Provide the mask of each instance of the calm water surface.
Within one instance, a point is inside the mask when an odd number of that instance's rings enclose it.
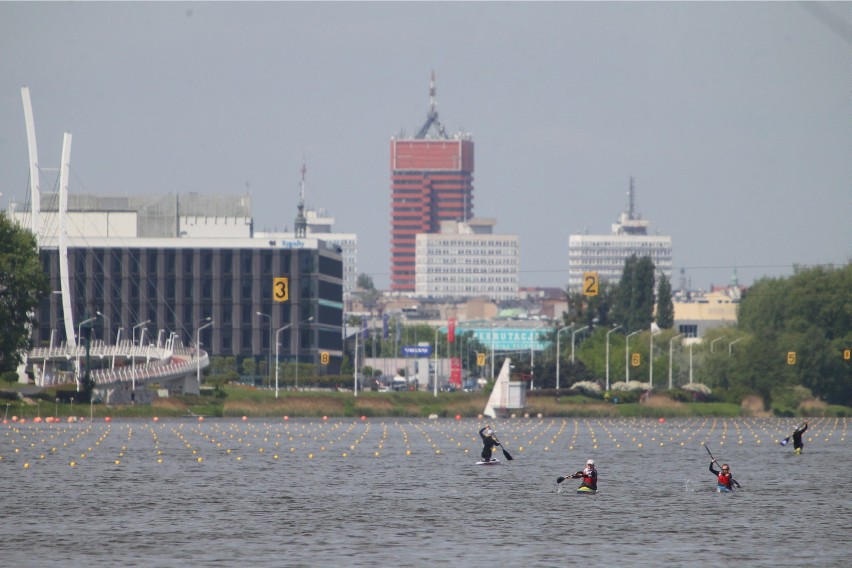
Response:
[[[567,564],[637,566],[849,566],[852,555],[852,454],[848,419],[813,419],[802,457],[777,444],[796,426],[796,419],[707,418],[660,421],[645,419],[515,419],[496,422],[497,434],[516,460],[491,467],[474,466],[480,447],[477,420],[367,419],[318,420],[179,420],[0,425],[0,492],[4,519],[0,529],[0,556],[3,566],[422,566],[449,563],[456,566],[563,566]],[[595,458],[600,475],[598,496],[575,495],[575,479],[558,486],[555,477],[581,469],[587,458]],[[703,442],[731,468],[744,489],[731,495],[717,494]]]

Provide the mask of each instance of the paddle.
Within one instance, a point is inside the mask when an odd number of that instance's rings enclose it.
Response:
[[[782,446],[786,446],[789,442],[790,438],[792,437],[792,433],[779,443]],[[800,430],[804,425],[804,423],[797,427],[796,430]]]
[[[572,474],[571,476],[567,477],[563,477],[561,476],[557,478],[557,484],[558,484],[562,483],[565,479],[573,478],[577,478],[581,477],[576,474]]]
[[[718,464],[718,462],[713,456],[706,444],[702,443],[711,458],[711,461]],[[738,489],[742,487],[741,486],[735,479],[731,478],[732,485],[736,485]]]
[[[500,441],[498,441],[495,435],[495,441],[496,439],[498,443],[506,460],[511,461],[514,459],[509,452],[505,449]]]

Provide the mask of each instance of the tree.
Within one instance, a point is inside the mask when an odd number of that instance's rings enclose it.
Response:
[[[671,285],[668,278],[661,274],[658,286],[656,305],[657,303],[656,318],[656,323],[660,329],[671,329],[674,325],[674,310]]]
[[[363,273],[358,275],[356,289],[352,294],[358,297],[366,308],[371,309],[376,306],[382,295],[380,291],[375,288],[373,280],[369,275]]]
[[[31,329],[37,325],[36,311],[50,290],[48,280],[39,258],[38,248],[34,235],[11,221],[5,213],[0,213],[0,371],[13,370],[22,360],[22,353],[31,347]]]
[[[613,321],[621,324],[629,331],[643,330],[648,329],[653,318],[654,298],[654,265],[650,258],[646,256],[640,258],[632,254],[625,262],[623,273],[615,292],[612,310]]]

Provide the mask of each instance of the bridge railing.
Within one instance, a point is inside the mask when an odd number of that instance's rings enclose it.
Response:
[[[106,346],[103,341],[93,341],[89,348],[89,356],[101,359],[108,358],[120,358],[122,361],[145,358],[145,364],[128,364],[102,369],[91,370],[90,377],[100,386],[122,383],[143,383],[160,381],[182,377],[209,365],[209,356],[206,351],[187,348],[177,344],[170,349],[154,346],[138,346],[129,341],[122,341],[117,345]],[[70,347],[63,345],[58,347],[43,347],[35,348],[28,353],[29,360],[41,360],[43,364],[47,361],[61,359],[68,360],[86,357],[85,346]],[[42,387],[59,382],[58,377],[52,374],[43,373]]]

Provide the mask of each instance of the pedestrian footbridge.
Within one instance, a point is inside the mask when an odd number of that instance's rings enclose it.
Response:
[[[152,345],[140,346],[129,340],[120,342],[116,345],[107,345],[102,341],[93,341],[89,348],[90,377],[94,380],[96,391],[106,403],[148,402],[151,397],[150,385],[155,384],[172,392],[195,394],[199,392],[199,379],[201,370],[209,366],[208,352],[167,342],[164,346]],[[57,347],[41,347],[30,350],[27,355],[27,366],[32,365],[36,385],[44,387],[74,382],[78,384],[85,372],[87,356],[85,345],[71,346],[62,345]]]

